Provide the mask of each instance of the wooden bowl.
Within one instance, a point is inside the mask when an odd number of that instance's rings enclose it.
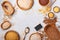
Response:
[[[29,40],[41,40],[42,38],[42,34],[38,33],[34,33],[30,35]]]
[[[19,35],[16,31],[11,30],[7,32],[4,37],[5,39],[6,40],[20,40],[20,36]]]

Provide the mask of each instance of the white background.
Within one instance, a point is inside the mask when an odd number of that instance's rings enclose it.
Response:
[[[11,28],[10,28],[6,30],[2,30],[0,26],[0,40],[4,40],[4,36],[6,32],[10,30],[14,30],[14,31],[18,32],[21,38],[21,40],[22,40],[24,36],[24,31],[26,26],[27,28],[27,25],[30,29],[30,33],[27,35],[26,40],[29,40],[29,36],[33,33],[37,32],[36,31],[34,28],[35,26],[41,23],[44,28],[45,24],[43,22],[44,18],[45,14],[44,16],[41,12],[37,11],[40,9],[41,5],[40,5],[38,0],[34,0],[34,4],[32,8],[29,10],[25,11],[20,9],[16,4],[16,0],[9,0],[9,1],[13,6],[14,8],[15,6],[15,12],[11,19],[9,20],[12,24]],[[3,21],[4,16],[4,12],[2,8],[1,3],[5,0],[0,0],[0,25]],[[55,0],[57,1],[53,4],[55,5],[52,5],[52,9],[51,12],[54,12],[52,11],[54,6],[59,6],[60,8],[59,4],[60,6],[60,0]],[[55,15],[59,18],[60,18],[60,11],[59,13],[55,13]],[[59,26],[60,24],[59,22],[57,22],[57,26]],[[60,19],[57,20],[59,21]],[[42,29],[43,29],[43,28],[42,27]]]

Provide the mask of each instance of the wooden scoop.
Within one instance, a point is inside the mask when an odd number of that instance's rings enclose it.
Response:
[[[11,3],[9,1],[5,1],[2,3],[2,7],[5,13],[5,15],[10,16],[15,12],[15,10]]]
[[[45,26],[44,30],[48,37],[49,38],[51,39],[49,40],[60,40],[60,33],[56,27],[56,25],[49,24]]]

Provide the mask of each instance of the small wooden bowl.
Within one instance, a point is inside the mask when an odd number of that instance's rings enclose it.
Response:
[[[43,6],[47,6],[50,2],[50,0],[39,0],[39,3]]]
[[[9,21],[5,21],[1,24],[1,28],[4,30],[5,30],[9,29],[12,25]]]
[[[56,5],[53,9],[53,10],[55,13],[59,13],[60,12],[60,8],[57,6]]]
[[[49,18],[54,18],[54,16],[55,16],[53,12],[49,12],[48,15]]]

